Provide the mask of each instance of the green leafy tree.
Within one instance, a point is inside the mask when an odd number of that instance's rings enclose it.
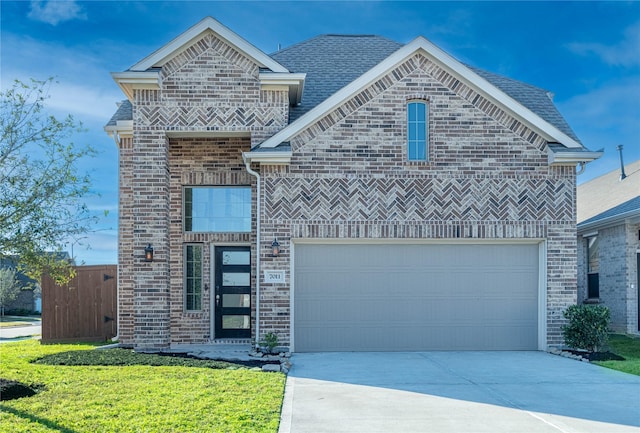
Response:
[[[6,306],[14,300],[15,300],[20,290],[20,285],[18,280],[16,277],[16,270],[9,268],[0,268],[0,315],[4,316]]]
[[[21,271],[37,281],[45,271],[58,283],[68,282],[73,276],[73,270],[64,255],[50,253],[61,251],[66,240],[87,232],[94,220],[82,199],[90,193],[90,178],[86,175],[78,175],[77,162],[83,158],[95,155],[95,151],[89,146],[79,147],[68,141],[74,133],[82,131],[81,125],[70,116],[60,120],[46,112],[45,105],[53,79],[43,81],[31,80],[29,84],[16,80],[10,88],[0,92],[0,257],[16,257]]]

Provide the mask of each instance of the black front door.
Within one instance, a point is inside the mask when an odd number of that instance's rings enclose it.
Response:
[[[250,247],[215,247],[215,338],[251,338],[251,270]]]

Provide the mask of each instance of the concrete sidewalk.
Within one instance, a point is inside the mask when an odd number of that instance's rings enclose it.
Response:
[[[541,352],[422,352],[418,353],[329,353],[297,354],[293,355],[293,367],[288,376],[279,433],[400,432],[476,433],[525,432],[547,433],[590,432],[596,433],[640,432],[640,377]]]

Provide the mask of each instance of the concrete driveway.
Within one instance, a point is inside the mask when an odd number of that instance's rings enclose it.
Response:
[[[328,353],[294,354],[293,367],[288,376],[279,433],[395,432],[480,433],[519,432],[552,433],[601,432],[640,432],[640,377],[626,374],[542,352],[417,352],[411,353]]]

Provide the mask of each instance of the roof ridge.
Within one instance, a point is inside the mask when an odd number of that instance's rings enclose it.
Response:
[[[276,51],[268,54],[271,57],[277,54],[283,53],[292,49],[297,48],[305,44],[307,44],[313,41],[327,36],[334,37],[363,37],[377,38],[381,39],[398,44],[400,46],[406,45],[404,44],[380,35],[370,34],[346,34],[329,33],[317,35],[308,39],[295,43],[294,44]]]
[[[339,33],[325,33],[327,34],[322,34],[318,36],[325,36],[344,37],[382,37],[384,36],[373,34],[359,34]]]

